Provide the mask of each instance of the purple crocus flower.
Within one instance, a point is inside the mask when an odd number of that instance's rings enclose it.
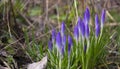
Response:
[[[62,44],[62,40],[61,33],[59,31],[56,36],[56,44],[59,51],[61,51]]]
[[[48,47],[50,51],[52,50],[53,46],[51,39],[48,43]]]
[[[88,8],[87,7],[84,13],[84,17],[85,29],[85,33],[87,40],[89,37],[90,33],[89,24],[90,16],[90,12]]]
[[[81,26],[79,26],[80,28],[80,29],[82,36],[85,36],[85,24],[82,19],[79,25]]]
[[[84,19],[85,23],[89,23],[90,17],[90,12],[88,8],[89,7],[87,7],[84,13]]]
[[[65,24],[66,23],[62,22],[61,27],[61,35],[63,36],[65,32]]]
[[[52,31],[52,42],[54,43],[56,36],[56,32],[54,28]]]
[[[77,41],[78,41],[79,35],[79,31],[78,26],[77,24],[74,28],[74,36],[76,40]]]
[[[95,33],[96,37],[98,37],[100,33],[100,29],[99,18],[97,14],[95,16]]]
[[[69,34],[68,39],[68,55],[70,55],[71,49],[71,47],[73,44],[71,36]]]
[[[105,9],[102,10],[101,19],[101,26],[103,27],[105,20],[106,13]]]
[[[82,17],[78,17],[78,22],[77,23],[79,32],[79,36],[81,34],[80,25],[82,19],[80,18]]]

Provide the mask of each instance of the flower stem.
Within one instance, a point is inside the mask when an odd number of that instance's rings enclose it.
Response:
[[[102,26],[100,36],[98,40],[99,42],[101,39],[103,31],[103,27]]]
[[[68,56],[68,65],[67,69],[70,69],[70,58]]]
[[[59,65],[59,69],[61,69],[61,57],[60,55]]]

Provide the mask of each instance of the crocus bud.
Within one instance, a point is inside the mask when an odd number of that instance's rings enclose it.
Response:
[[[50,51],[52,50],[53,46],[51,39],[48,43],[48,47]]]
[[[74,37],[76,41],[78,41],[79,35],[79,31],[78,26],[77,24],[74,28]]]
[[[100,33],[100,29],[99,18],[97,14],[95,16],[95,33],[96,37],[98,37]]]
[[[84,13],[84,19],[85,23],[89,23],[90,17],[90,12],[88,8],[87,7]]]
[[[56,36],[56,32],[54,28],[52,31],[52,42],[54,43]]]
[[[80,24],[80,28],[82,36],[85,36],[85,24],[83,20],[81,20]]]
[[[78,22],[77,22],[79,33],[79,37],[81,34],[80,25],[81,23],[81,19],[82,21],[81,17],[78,17]]]
[[[71,36],[69,34],[68,39],[68,55],[70,55],[71,51],[71,47],[73,44]]]
[[[62,38],[60,32],[58,32],[56,36],[56,44],[59,51],[60,52],[61,51],[62,43]]]
[[[102,10],[101,19],[101,27],[103,27],[105,20],[106,13],[105,9]]]
[[[65,32],[65,24],[66,23],[62,22],[61,27],[61,36],[63,36]]]
[[[88,8],[87,7],[84,13],[84,17],[85,29],[85,33],[87,40],[89,37],[90,33],[89,24],[90,16],[90,12]]]

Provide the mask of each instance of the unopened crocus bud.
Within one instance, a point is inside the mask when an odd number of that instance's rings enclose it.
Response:
[[[56,36],[56,44],[59,51],[61,51],[62,43],[62,38],[60,32],[58,32]]]
[[[65,24],[66,23],[62,22],[61,27],[61,36],[63,36],[65,32]]]
[[[48,49],[51,51],[53,47],[53,45],[51,39],[48,43]]]
[[[69,34],[68,39],[68,55],[70,55],[71,51],[71,47],[73,44],[71,36]]]
[[[54,28],[52,31],[52,42],[54,43],[56,36],[56,32]]]
[[[87,7],[84,13],[84,19],[85,23],[89,23],[90,17],[90,12],[88,8],[89,7]]]
[[[101,19],[101,27],[103,27],[105,20],[106,13],[105,9],[102,10]]]
[[[82,36],[85,36],[85,24],[83,20],[81,20],[80,24],[80,28]]]
[[[90,12],[88,8],[87,7],[84,13],[84,20],[83,18],[85,25],[85,35],[88,40],[90,33],[89,24],[90,16]]]
[[[100,29],[99,18],[97,14],[95,16],[95,33],[96,37],[98,37],[100,33]]]
[[[74,28],[74,37],[77,42],[79,38],[79,31],[78,26],[77,24]]]
[[[77,24],[79,32],[79,37],[81,34],[80,26],[81,22],[81,19],[82,21],[81,17],[78,17],[78,21]]]

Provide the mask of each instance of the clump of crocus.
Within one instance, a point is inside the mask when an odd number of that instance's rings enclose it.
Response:
[[[66,27],[64,22],[63,21],[61,25],[60,32],[59,30],[57,34],[54,28],[52,31],[52,41],[49,41],[48,44],[49,52],[51,59],[49,60],[54,61],[50,63],[57,69],[67,69],[65,68],[69,69],[73,68],[76,69],[81,66],[82,66],[82,69],[93,69],[97,62],[100,58],[100,56],[104,53],[101,51],[103,51],[105,46],[107,42],[107,39],[106,41],[102,41],[108,37],[104,38],[104,36],[102,34],[103,27],[105,20],[105,13],[106,15],[104,8],[102,11],[101,17],[100,21],[99,18],[98,14],[95,15],[95,19],[94,22],[95,26],[94,30],[92,30],[92,29],[89,23],[90,21],[90,13],[89,8],[86,8],[85,12],[84,13],[83,18],[81,17],[78,18],[78,22],[77,23],[74,27],[73,34],[73,39],[69,34],[67,38],[67,35],[65,33],[65,29]],[[94,31],[95,29],[95,32],[92,31]],[[54,51],[51,50],[53,49]],[[80,65],[79,63],[80,61]]]
[[[68,61],[69,60],[70,60],[70,58],[68,59],[67,55],[68,56],[70,57],[71,53],[71,49],[73,45],[73,41],[71,36],[69,34],[68,39],[65,33],[65,29],[66,31],[65,27],[66,29],[65,24],[63,21],[61,25],[60,31],[57,32],[57,34],[54,28],[52,31],[52,39],[51,37],[52,41],[50,40],[48,43],[49,53],[53,53],[53,54],[49,55],[52,57],[53,55],[54,54],[55,57],[56,55],[56,59],[54,61],[55,64],[59,64],[57,65],[55,65],[57,69],[59,69],[57,68],[61,69],[62,65],[61,67],[62,63],[62,61],[66,56]],[[69,65],[69,63],[66,64]]]

